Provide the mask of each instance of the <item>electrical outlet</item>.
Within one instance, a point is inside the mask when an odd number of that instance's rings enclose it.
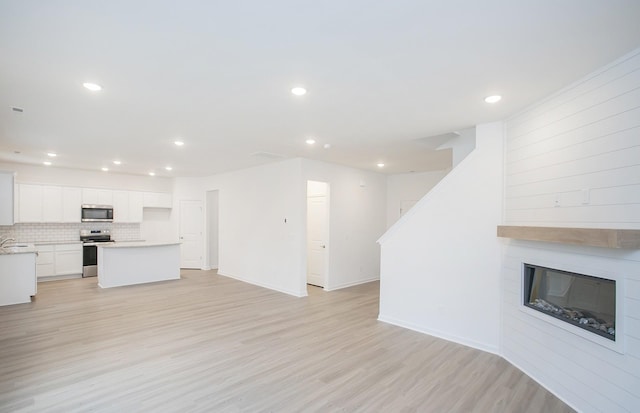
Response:
[[[583,189],[582,192],[582,204],[584,205],[586,205],[590,204],[590,189]]]

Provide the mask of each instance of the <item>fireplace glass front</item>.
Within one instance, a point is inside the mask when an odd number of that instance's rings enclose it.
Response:
[[[616,289],[615,280],[611,280],[528,264],[524,263],[524,305],[528,307],[576,326],[611,340],[615,342],[616,296]]]

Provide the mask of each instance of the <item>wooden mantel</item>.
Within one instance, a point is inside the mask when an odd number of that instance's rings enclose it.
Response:
[[[610,248],[633,249],[640,249],[640,230],[612,229],[586,228],[539,227],[527,226],[497,226],[497,236],[507,238],[570,244]]]

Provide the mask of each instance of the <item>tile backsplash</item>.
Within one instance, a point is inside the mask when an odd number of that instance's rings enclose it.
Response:
[[[136,223],[89,224],[84,223],[19,223],[12,226],[0,226],[0,237],[12,237],[18,242],[30,243],[68,241],[79,241],[79,233],[81,229],[109,229],[111,232],[111,238],[120,241],[140,240],[140,224]]]

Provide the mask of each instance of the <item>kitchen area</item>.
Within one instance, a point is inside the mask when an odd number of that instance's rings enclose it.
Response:
[[[173,204],[171,192],[157,192],[158,185],[140,185],[141,177],[101,177],[93,181],[103,187],[77,186],[68,184],[93,173],[85,171],[63,171],[63,178],[47,175],[47,179],[43,179],[47,169],[31,166],[18,166],[26,173],[0,169],[0,306],[27,302],[37,294],[37,283],[72,278],[94,278],[101,288],[179,278],[180,246],[172,230],[171,215]],[[121,183],[123,179],[143,187],[153,190],[131,190]],[[142,264],[146,262],[164,262],[163,266]],[[165,178],[164,187],[170,186]],[[102,263],[102,275],[98,270]]]

